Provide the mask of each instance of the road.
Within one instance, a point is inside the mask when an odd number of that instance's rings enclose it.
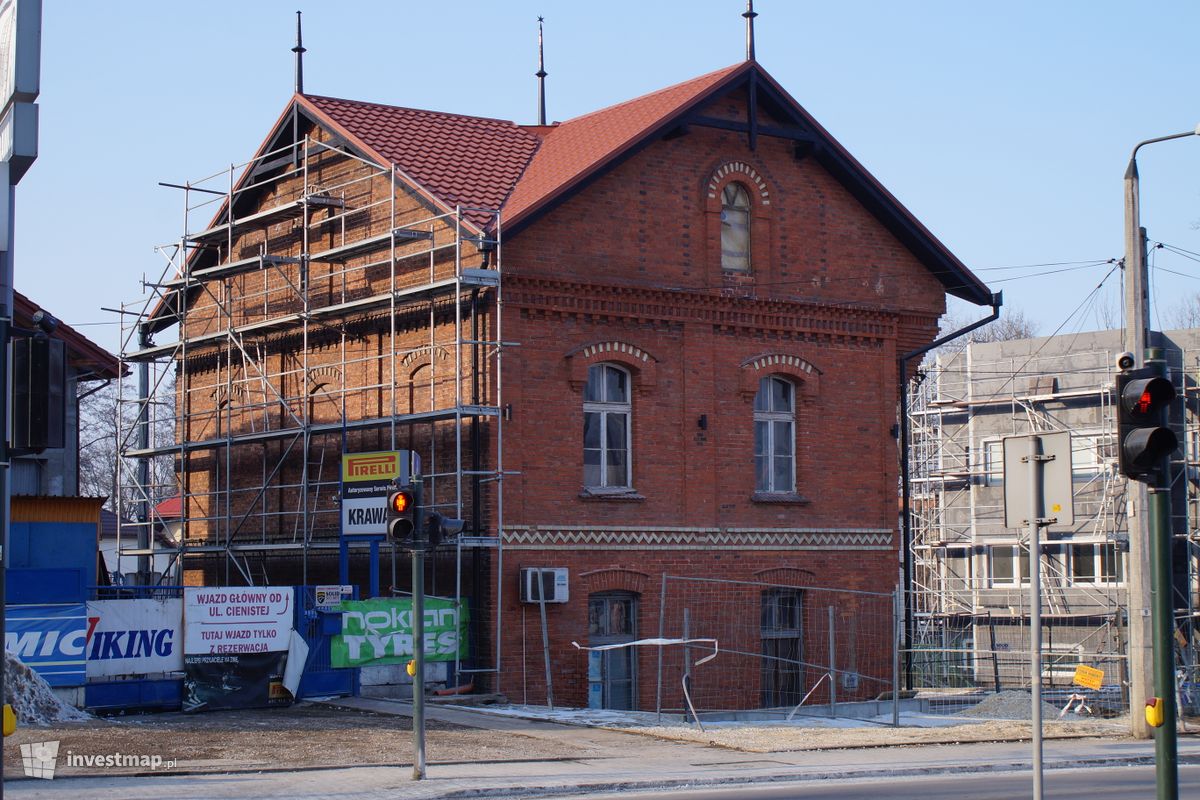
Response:
[[[658,792],[619,792],[623,800],[793,800],[860,800],[864,798],[885,798],[891,800],[1013,800],[1032,796],[1032,778],[1029,772],[939,774],[865,780],[814,781],[742,785],[719,789],[683,789]],[[1083,798],[1090,800],[1144,800],[1155,797],[1155,775],[1153,766],[1122,766],[1079,769],[1048,770],[1044,776],[1044,799]],[[1179,798],[1200,798],[1200,764],[1179,768]],[[598,800],[618,797],[616,793],[587,795]]]

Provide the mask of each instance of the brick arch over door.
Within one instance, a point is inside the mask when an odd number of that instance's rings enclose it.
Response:
[[[615,363],[628,369],[635,377],[635,391],[644,392],[657,385],[657,365],[659,360],[643,349],[624,340],[605,340],[587,344],[573,349],[565,355],[568,367],[568,379],[572,389],[577,392],[582,391],[587,382],[589,369],[592,365],[600,363]]]

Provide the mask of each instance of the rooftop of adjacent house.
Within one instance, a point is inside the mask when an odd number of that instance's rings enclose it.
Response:
[[[77,380],[82,381],[115,379],[122,373],[118,357],[110,353],[67,324],[60,321],[51,335],[66,344],[68,363],[78,370]],[[37,327],[33,320],[34,314],[44,308],[19,292],[14,291],[14,323],[16,327],[33,330]]]

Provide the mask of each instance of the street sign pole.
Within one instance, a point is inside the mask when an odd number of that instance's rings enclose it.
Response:
[[[1010,437],[1003,439],[1004,467],[1004,526],[1010,528],[1028,528],[1030,596],[1030,662],[1034,800],[1043,800],[1043,743],[1041,709],[1042,670],[1041,599],[1041,528],[1056,524],[1069,527],[1074,524],[1074,516],[1071,456],[1072,448],[1070,431],[1062,431]],[[1019,480],[1023,471],[1026,481]]]
[[[1041,621],[1040,566],[1041,559],[1040,528],[1042,523],[1043,483],[1043,459],[1054,457],[1042,456],[1041,437],[1035,435],[1030,438],[1030,453],[1027,458],[1030,494],[1029,503],[1030,590],[1031,688],[1031,718],[1033,749],[1033,764],[1034,800],[1043,800],[1043,744],[1041,710]]]

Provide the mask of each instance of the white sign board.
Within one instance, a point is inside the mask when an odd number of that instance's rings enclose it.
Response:
[[[351,600],[353,596],[353,585],[322,585],[315,587],[315,608],[319,610],[333,610],[344,600]]]
[[[1004,527],[1021,528],[1029,526],[1031,514],[1036,513],[1036,518],[1054,520],[1051,525],[1061,527],[1074,525],[1074,519],[1071,433],[1066,431],[1007,437],[1003,438],[1004,474]],[[1048,458],[1040,461],[1042,472],[1040,497],[1032,496],[1031,471],[1036,465],[1030,458],[1036,438],[1040,455]]]
[[[184,598],[185,654],[192,655],[258,653],[284,651],[289,648],[290,634],[293,628],[292,587],[187,587]]]
[[[120,599],[89,601],[87,607],[86,677],[97,677],[183,671],[183,600],[176,599]]]

